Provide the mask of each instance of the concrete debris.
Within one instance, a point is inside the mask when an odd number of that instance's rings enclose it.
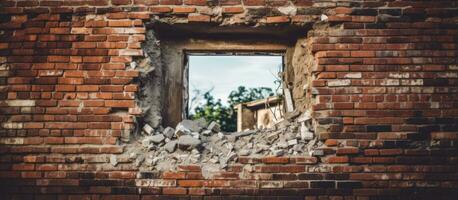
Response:
[[[133,152],[129,154],[129,159],[133,160],[137,158],[137,153]]]
[[[137,157],[136,161],[135,159],[134,165],[137,167],[141,166],[141,165],[143,162],[145,158],[142,154],[141,156]]]
[[[213,121],[212,121],[208,127],[207,129],[215,133],[220,132],[220,125],[217,123]]]
[[[164,129],[163,134],[165,137],[171,139],[174,135],[175,131],[176,130],[170,127],[168,127]]]
[[[320,149],[321,150],[315,150],[311,152],[311,156],[324,156],[324,151]]]
[[[172,141],[168,142],[164,147],[166,151],[167,149],[167,152],[172,153],[175,151],[177,144],[177,142],[175,141]]]
[[[200,132],[203,127],[203,126],[205,122],[202,122],[202,120],[198,121],[188,120],[184,120],[178,124],[176,129],[179,130],[185,130],[189,132],[189,131],[194,132]]]
[[[164,135],[160,134],[152,136],[151,135],[150,139],[153,143],[158,144],[162,142],[165,138]]]
[[[168,127],[164,129],[160,128],[150,131],[152,135],[145,136],[141,142],[142,148],[138,150],[146,152],[138,152],[130,156],[136,166],[140,166],[159,170],[163,169],[168,170],[176,168],[177,165],[194,164],[206,166],[211,170],[225,168],[230,164],[236,162],[239,156],[280,156],[289,155],[318,156],[325,153],[316,149],[319,144],[313,132],[310,131],[310,123],[304,122],[305,120],[299,123],[297,118],[296,120],[283,120],[274,127],[269,129],[255,130],[247,130],[242,132],[228,133],[222,132],[219,124],[215,122],[211,122],[208,126],[205,120],[184,120],[178,124],[175,129]],[[110,162],[114,159],[110,158]]]
[[[201,141],[192,136],[188,135],[185,135],[178,138],[178,147],[181,149],[185,149],[183,150],[195,148],[202,143],[201,142]]]
[[[143,128],[143,130],[144,134],[149,135],[151,135],[152,134],[154,130],[149,124],[145,124]]]
[[[304,122],[301,123],[300,131],[300,135],[302,140],[312,140],[314,136],[315,135],[311,132],[309,130],[306,126]]]

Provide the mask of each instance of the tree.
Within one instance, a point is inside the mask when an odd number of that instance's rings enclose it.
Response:
[[[203,96],[205,101],[204,105],[199,105],[195,107],[194,111],[194,115],[191,116],[192,119],[196,119],[203,118],[208,122],[214,121],[220,124],[223,131],[235,131],[236,129],[236,116],[232,108],[227,106],[222,105],[221,99],[215,100],[213,96],[211,95],[211,91],[206,91]]]
[[[234,108],[236,104],[252,101],[259,99],[263,99],[269,96],[273,96],[274,94],[271,89],[266,87],[252,88],[247,88],[243,86],[239,86],[238,89],[233,91],[229,94],[228,101],[229,106],[225,106],[222,104],[220,99],[216,100],[214,98],[211,94],[211,90],[204,93],[203,97],[205,101],[202,105],[196,106],[194,110],[194,115],[191,116],[192,119],[204,118],[207,122],[214,121],[220,123],[222,131],[232,132],[236,131],[237,125],[237,117]]]
[[[248,88],[248,89],[244,86],[239,86],[237,90],[232,91],[229,95],[228,100],[229,98],[228,103],[232,106],[236,105],[236,104],[248,102],[260,99],[263,99],[270,96],[273,96],[274,94],[271,88],[264,87],[252,88]]]

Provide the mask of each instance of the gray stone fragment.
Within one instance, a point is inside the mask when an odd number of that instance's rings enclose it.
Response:
[[[202,130],[202,135],[208,136],[212,134],[212,131],[210,130],[204,130],[203,132]]]
[[[306,127],[304,122],[302,122],[301,125],[300,129],[301,137],[302,140],[312,140],[314,136],[312,132],[311,133],[307,127]]]
[[[180,137],[184,135],[187,135],[191,133],[191,130],[188,129],[180,124],[178,124],[175,130],[175,133],[176,137]]]
[[[222,132],[218,132],[217,136],[218,136],[219,139],[224,139],[225,137],[225,136]]]
[[[236,138],[237,138],[250,135],[257,132],[255,131],[257,130],[246,130],[248,131],[239,132],[235,132],[237,133],[231,134]]]
[[[137,153],[133,152],[129,154],[129,159],[131,160],[135,160],[133,159],[137,158]]]
[[[175,151],[177,145],[177,141],[171,141],[167,143],[164,147],[167,152],[172,153]]]
[[[174,136],[175,130],[173,128],[169,127],[168,127],[164,129],[163,134],[164,136],[170,139]]]
[[[146,158],[148,159],[144,159],[146,160],[144,161],[147,166],[153,166],[154,162],[154,160],[150,158]]]
[[[216,122],[212,121],[208,127],[207,129],[212,131],[216,133],[219,132],[220,132],[220,125]]]
[[[290,140],[286,143],[288,143],[288,146],[292,146],[298,144],[297,140],[295,139],[291,140]]]
[[[204,118],[200,118],[193,121],[196,123],[198,124],[196,125],[198,125],[200,129],[199,131],[207,127],[208,126],[207,122]]]
[[[324,151],[320,149],[316,149],[318,150],[314,150],[312,153],[313,156],[323,156],[324,155]]]
[[[147,135],[151,135],[154,130],[149,124],[145,124],[143,128],[143,130]]]
[[[277,141],[278,136],[280,132],[276,131],[278,132],[275,132],[271,133],[266,136],[267,142],[269,142],[271,145],[276,139]]]
[[[200,138],[200,134],[197,132],[192,132],[191,135],[192,136],[197,139],[199,139]]]
[[[288,147],[288,143],[285,141],[279,141],[277,144],[278,147],[283,148],[287,148]]]
[[[137,167],[139,167],[143,162],[145,158],[143,155],[141,155],[135,160],[134,165]]]
[[[164,135],[160,134],[156,135],[150,136],[150,140],[154,143],[156,144],[160,143],[165,139]]]
[[[274,156],[280,156],[284,155],[285,151],[281,149],[276,149],[278,150],[273,150],[272,152]]]
[[[188,150],[196,147],[201,144],[201,142],[200,140],[193,137],[189,135],[185,135],[178,138],[178,147],[181,149]]]
[[[200,132],[202,128],[201,124],[198,123],[200,122],[189,120],[183,120],[177,125],[176,129],[179,130],[189,130],[191,132]]]
[[[248,149],[243,149],[239,151],[238,155],[241,156],[246,156],[250,155],[251,151]]]
[[[150,137],[147,137],[142,140],[142,145],[144,148],[148,148],[150,146],[151,142],[151,141]]]

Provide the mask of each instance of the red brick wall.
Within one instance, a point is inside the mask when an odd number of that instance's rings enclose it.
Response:
[[[403,198],[427,199],[438,198],[452,199],[457,193],[458,180],[457,165],[458,118],[457,1],[317,1],[230,0],[218,1],[184,0],[12,1],[0,1],[0,195],[7,199],[112,199],[151,199],[173,195],[193,195],[197,198],[211,199],[211,195],[238,198],[256,195],[271,199],[280,196],[301,199],[329,198],[333,199]],[[308,38],[315,65],[311,66],[313,81],[309,91],[312,95],[315,120],[318,124],[316,132],[326,145],[324,157],[239,158],[239,163],[218,174],[211,180],[203,178],[200,168],[195,166],[181,166],[177,172],[140,171],[127,159],[114,167],[109,162],[110,155],[126,152],[120,139],[125,139],[133,126],[133,117],[140,112],[135,106],[134,97],[137,87],[132,81],[139,73],[128,67],[134,56],[142,56],[141,44],[145,39],[145,22],[152,18],[177,17],[189,23],[203,22],[220,23],[221,16],[217,17],[206,15],[207,5],[222,7],[222,19],[232,19],[241,23],[251,20],[262,25],[291,24],[299,25],[306,22],[317,22]],[[275,9],[286,5],[294,5],[298,9],[295,16],[284,16]],[[256,18],[239,18],[240,13],[261,8],[265,10]],[[322,14],[327,15],[327,21],[319,22]],[[252,165],[252,170],[247,170],[246,164]]]

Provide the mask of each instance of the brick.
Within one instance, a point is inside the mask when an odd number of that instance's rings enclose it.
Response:
[[[279,164],[284,163],[282,164],[289,163],[289,158],[287,157],[266,157],[262,159],[262,162],[268,164]]]
[[[346,156],[334,156],[327,158],[327,162],[330,163],[345,163],[349,162],[349,158]]]
[[[172,10],[173,13],[181,14],[190,13],[194,13],[196,10],[196,8],[192,7],[174,7]]]
[[[168,195],[183,195],[187,194],[187,189],[185,188],[163,188],[162,193]]]
[[[14,171],[31,171],[35,169],[35,165],[33,164],[13,164],[11,168]]]
[[[244,8],[242,7],[223,7],[222,13],[225,14],[233,14],[242,13],[244,12]]]
[[[167,179],[185,179],[186,177],[186,173],[182,172],[164,172],[162,176],[162,178]]]
[[[266,19],[266,23],[270,24],[277,23],[286,23],[290,22],[290,18],[287,16],[276,16],[272,17],[267,17]]]
[[[246,6],[264,6],[265,4],[265,0],[243,0],[243,4]]]
[[[127,20],[118,20],[114,21],[108,21],[108,26],[113,27],[132,27],[133,25],[133,21]]]
[[[120,101],[114,101],[110,100],[105,102],[105,106],[110,107],[124,107],[133,108],[134,106],[134,101],[130,101],[126,100],[124,101],[118,100]]]
[[[188,15],[188,21],[191,22],[210,22],[211,18],[210,16],[206,15]]]
[[[202,181],[200,180],[178,180],[178,185],[181,187],[201,187],[202,185]]]
[[[8,100],[6,101],[5,101],[8,106],[17,107],[22,107],[26,106],[30,107],[35,106],[35,100]]]
[[[184,4],[186,5],[190,5],[203,6],[207,5],[207,1],[205,0],[184,0]]]
[[[132,0],[111,0],[111,3],[114,5],[127,5],[132,4]]]
[[[353,154],[357,154],[359,153],[359,149],[355,148],[338,148],[336,152],[338,156],[339,155],[344,155]]]

